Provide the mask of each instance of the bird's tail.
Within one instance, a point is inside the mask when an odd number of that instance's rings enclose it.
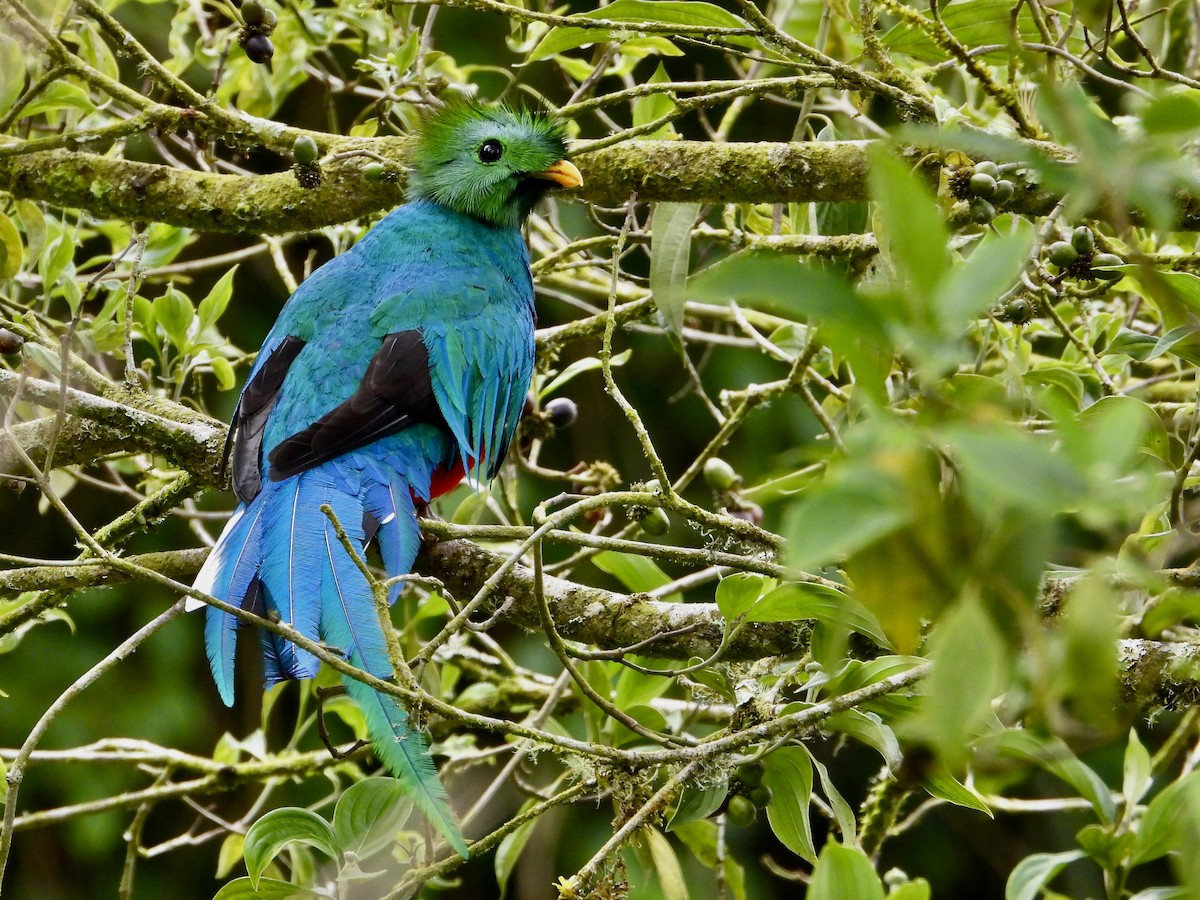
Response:
[[[238,508],[198,577],[196,587],[219,598],[281,619],[309,638],[339,649],[352,665],[384,680],[393,674],[370,583],[339,538],[333,522],[320,508],[327,505],[360,557],[373,537],[379,544],[389,575],[410,572],[420,542],[410,489],[400,477],[385,482],[364,475],[351,485],[328,463],[279,482],[267,482],[251,504]],[[408,712],[395,696],[378,692],[346,675],[343,679],[348,693],[362,711],[377,756],[406,789],[417,806],[460,855],[467,856],[466,845],[421,733],[410,726]],[[207,610],[206,645],[213,674],[223,701],[232,704],[236,617],[211,607]],[[262,639],[268,682],[314,676],[319,665],[317,658],[279,637],[265,632]]]

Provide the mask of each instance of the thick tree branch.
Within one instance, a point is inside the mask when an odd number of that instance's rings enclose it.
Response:
[[[66,416],[57,443],[55,465],[85,464],[112,453],[147,452],[162,456],[193,475],[200,484],[218,484],[217,471],[223,450],[226,426],[183,405],[113,384],[105,397],[72,388],[66,389]],[[0,369],[0,397],[16,398],[57,409],[61,386]],[[13,426],[9,432],[38,465],[42,464],[54,423],[53,416]],[[0,472],[23,474],[20,459],[7,439],[0,442]]]
[[[389,161],[388,178],[373,183],[362,175],[369,156],[352,156],[322,167],[321,185],[310,189],[302,187],[290,171],[258,176],[236,176],[186,170],[61,149],[0,157],[0,189],[19,197],[48,202],[61,207],[85,209],[97,216],[142,221],[156,221],[208,231],[271,233],[303,231],[352,220],[402,203],[406,139],[378,138],[368,144],[359,138],[353,144]],[[631,141],[576,157],[585,182],[577,197],[605,204],[620,204],[635,192],[642,201],[765,202],[843,202],[867,199],[868,141],[788,143],[721,143],[686,141]]]

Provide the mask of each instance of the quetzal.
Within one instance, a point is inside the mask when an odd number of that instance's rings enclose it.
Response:
[[[408,202],[389,214],[349,251],[321,267],[293,293],[261,348],[239,400],[231,428],[233,488],[240,502],[195,581],[196,588],[230,604],[274,617],[343,654],[350,663],[382,679],[393,675],[370,585],[321,507],[327,504],[360,554],[375,540],[390,577],[410,572],[420,542],[415,507],[453,488],[468,471],[481,481],[493,476],[506,453],[522,412],[534,362],[534,299],[528,254],[519,226],[549,189],[581,185],[580,172],[566,159],[563,126],[544,115],[462,103],[440,108],[426,120],[412,150]],[[377,756],[405,786],[422,812],[464,857],[467,848],[423,739],[399,701],[346,677],[345,689],[362,710]],[[205,634],[207,654],[220,697],[232,705],[237,617],[208,607]],[[316,675],[317,658],[280,637],[260,632],[267,684]]]

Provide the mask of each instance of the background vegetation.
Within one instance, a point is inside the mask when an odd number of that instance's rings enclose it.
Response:
[[[479,0],[424,3],[0,0],[0,466],[8,488],[0,498],[0,761],[7,773],[0,860],[9,897],[730,897],[882,898],[1075,896],[1159,900],[1200,895],[1200,736],[1196,670],[1200,303],[1197,267],[1200,8],[1189,0],[975,0],[971,2],[615,0],[601,7]],[[431,734],[443,778],[474,847],[470,862],[448,855],[355,741],[363,727],[330,676],[261,693],[248,656],[239,707],[223,709],[209,681],[198,622],[179,601],[231,505],[219,461],[236,388],[282,301],[313,267],[346,248],[403,196],[406,136],[430,102],[456,94],[557,108],[570,123],[585,184],[577,201],[548,208],[529,225],[541,316],[532,409],[501,477],[482,495],[463,487],[445,499],[394,623],[421,683],[409,700]]]

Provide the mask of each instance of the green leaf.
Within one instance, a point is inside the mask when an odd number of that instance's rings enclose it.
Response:
[[[861,550],[904,525],[911,514],[896,482],[874,469],[843,470],[836,479],[824,483],[791,509],[785,519],[783,533],[786,539],[788,562],[794,571],[839,561]]]
[[[872,151],[870,176],[871,194],[877,204],[881,250],[907,284],[915,302],[922,308],[927,308],[935,297],[939,284],[949,267],[949,256],[947,251],[948,233],[944,219],[937,206],[930,188],[906,163],[895,156],[893,148],[881,146]]]
[[[1004,642],[979,603],[963,600],[942,621],[931,639],[933,667],[929,682],[927,713],[931,739],[951,770],[964,760],[968,745],[991,712],[991,702],[1002,690],[1006,682],[1007,659]]]
[[[715,601],[724,618],[729,622],[747,612],[760,597],[769,581],[765,576],[748,573],[734,573],[721,578],[715,592]]]
[[[633,592],[647,592],[670,583],[671,579],[653,560],[643,556],[612,551],[603,551],[593,556],[592,561],[596,567],[618,579],[624,587]]]
[[[842,842],[847,846],[854,846],[857,841],[856,822],[853,810],[842,796],[824,764],[814,757],[810,758],[830,807],[833,811],[834,821],[842,837]]]
[[[1194,850],[1194,841],[1200,804],[1200,772],[1194,771],[1188,775],[1168,785],[1149,803],[1138,825],[1137,840],[1130,865],[1136,866],[1159,858],[1173,851]]]
[[[23,91],[26,78],[26,63],[25,52],[21,45],[7,35],[0,34],[0,110],[10,110]]]
[[[411,814],[413,806],[401,784],[394,778],[377,777],[365,779],[349,787],[337,801],[331,826],[338,846],[343,852],[353,852],[361,858],[370,856],[391,845],[397,833]]]
[[[1018,220],[1019,224],[1015,230],[1003,235],[988,234],[966,261],[952,268],[949,275],[939,283],[932,302],[943,329],[952,331],[960,329],[970,320],[996,304],[1002,294],[1016,282],[1028,260],[1034,236],[1032,226],[1024,220]]]
[[[14,222],[6,215],[0,212],[0,279],[8,279],[14,277],[19,271],[23,262],[23,246],[20,234]]]
[[[164,293],[153,301],[154,318],[162,328],[173,346],[183,349],[188,343],[188,330],[195,316],[195,311],[188,297],[173,287],[169,287]]]
[[[998,44],[1007,48],[1011,38],[1013,4],[1007,0],[954,0],[949,3],[939,5],[939,13],[944,24],[960,43],[969,48]],[[947,57],[946,51],[937,45],[924,29],[902,20],[882,37],[883,45],[894,54],[906,55],[922,62],[932,63],[943,62]],[[1026,8],[1021,8],[1018,13],[1017,27],[1021,41],[1036,42],[1042,40],[1037,24]],[[1004,49],[986,54],[982,57],[993,62],[1008,62],[1008,50]]]
[[[219,356],[210,356],[208,364],[217,380],[219,389],[223,391],[231,390],[234,386],[236,382],[236,377],[231,363],[223,357]]]
[[[982,797],[974,790],[965,785],[952,776],[949,772],[943,769],[925,779],[924,786],[930,795],[961,807],[985,813],[991,819],[994,815]]]
[[[754,605],[747,616],[748,622],[778,622],[810,619],[846,627],[869,637],[880,647],[892,649],[890,642],[875,617],[855,599],[847,594],[822,584],[801,582],[784,584],[763,596]]]
[[[601,369],[604,363],[597,357],[588,357],[573,362],[541,389],[539,397],[544,398],[549,396],[568,382],[584,372]],[[627,350],[610,357],[610,366],[615,367],[623,366],[631,358],[632,350]]]
[[[230,832],[222,842],[218,857],[217,869],[215,875],[217,879],[223,879],[227,877],[236,865],[242,862],[244,845],[244,835],[238,832]]]
[[[72,264],[75,247],[74,240],[63,230],[59,230],[58,234],[46,245],[38,261],[38,268],[44,287],[47,291],[59,285],[60,279],[73,276],[74,272]]]
[[[640,831],[647,843],[657,876],[657,886],[661,892],[664,900],[688,900],[688,893],[682,870],[677,856],[669,841],[661,831],[654,827],[644,826]]]
[[[607,6],[572,15],[571,19],[597,19],[630,24],[618,32],[611,29],[573,26],[557,26],[549,31],[529,54],[529,61],[544,59],[576,47],[613,40],[627,40],[638,35],[637,23],[646,22],[720,28],[747,28],[747,22],[715,5],[695,0],[617,0]],[[734,38],[730,41],[752,47],[755,42],[749,39]]]
[[[21,111],[20,118],[26,118],[43,113],[52,112],[65,109],[73,109],[91,113],[96,104],[84,88],[73,82],[63,79],[56,79]]]
[[[1086,442],[1086,463],[1093,464],[1104,462],[1121,465],[1137,450],[1166,462],[1171,463],[1169,438],[1161,417],[1145,402],[1130,396],[1105,396],[1078,413],[1077,420],[1083,427],[1082,435]]]
[[[676,348],[682,353],[682,335],[686,297],[686,285],[689,267],[692,230],[701,204],[664,202],[656,204],[652,222],[651,253],[649,285],[660,321]]]
[[[691,852],[701,865],[715,872],[719,864],[717,849],[717,824],[711,820],[700,820],[679,826],[674,834]],[[723,872],[727,886],[732,895],[733,900],[747,900],[744,869],[736,860],[733,855],[726,850],[723,861]]]
[[[1026,730],[1010,729],[1003,732],[990,741],[998,752],[1025,759],[1038,765],[1067,783],[1092,804],[1102,822],[1107,824],[1114,821],[1116,809],[1110,790],[1096,772],[1084,764],[1061,739],[1054,737],[1043,737]]]
[[[859,296],[843,276],[833,271],[818,268],[793,258],[774,253],[746,251],[734,255],[697,273],[688,282],[688,298],[721,304],[731,300],[790,318],[805,317],[818,327],[820,337],[834,353],[846,360],[854,371],[856,390],[879,402],[886,401],[885,379],[892,369],[892,342],[879,311]]]
[[[646,125],[672,113],[676,108],[676,102],[666,93],[660,92],[639,97],[633,102],[632,123],[634,127]],[[641,140],[677,138],[673,125],[669,122],[655,130],[639,136]],[[659,63],[654,73],[646,83],[651,84],[660,84],[669,83],[670,79],[663,65]],[[695,206],[698,212],[699,204],[688,204]]]
[[[988,428],[962,426],[948,431],[946,437],[964,477],[966,487],[978,508],[1012,508],[1054,516],[1084,496],[1088,485],[1070,461],[1053,452],[1050,439],[1000,427]]]
[[[335,861],[339,856],[336,838],[329,824],[318,815],[306,809],[290,807],[272,810],[252,824],[246,835],[244,853],[251,886],[257,888],[262,872],[281,850],[293,843],[310,846],[320,850]]]
[[[870,861],[861,849],[830,842],[825,845],[816,863],[811,881],[805,896],[806,900],[884,900],[883,886]]]
[[[723,778],[705,784],[689,783],[684,785],[675,809],[670,818],[666,830],[673,831],[680,826],[690,822],[708,818],[718,810],[728,794],[729,788],[727,779]]]
[[[886,766],[890,768],[898,764],[902,758],[898,742],[893,729],[885,725],[878,714],[858,709],[848,709],[835,714],[825,720],[824,728],[831,731],[847,734],[879,752]]]
[[[205,297],[198,303],[197,312],[200,333],[204,331],[216,323],[227,308],[232,295],[233,280],[239,266],[235,265],[222,276]]]
[[[809,808],[813,784],[813,765],[809,753],[801,747],[782,747],[765,756],[763,782],[771,791],[771,799],[766,809],[768,821],[775,836],[791,851],[810,863],[815,863],[817,858],[809,817]]]
[[[1043,889],[1069,864],[1085,857],[1083,851],[1075,850],[1058,853],[1039,853],[1026,857],[1013,870],[1006,885],[1005,900],[1037,900]]]
[[[497,851],[494,861],[494,869],[497,883],[500,888],[500,898],[504,900],[507,892],[507,884],[516,865],[539,821],[537,818],[528,820],[504,837]],[[525,812],[528,807],[532,805],[532,801],[523,806],[521,812]]]
[[[1149,134],[1177,134],[1194,130],[1200,127],[1200,91],[1190,88],[1179,88],[1167,92],[1153,99],[1141,113],[1142,128]]]
[[[889,891],[886,900],[931,900],[931,886],[924,878],[917,878],[899,885]]]
[[[316,891],[274,879],[259,879],[256,886],[249,878],[239,878],[223,886],[214,896],[213,900],[292,900],[310,897],[317,898],[327,896]]]

